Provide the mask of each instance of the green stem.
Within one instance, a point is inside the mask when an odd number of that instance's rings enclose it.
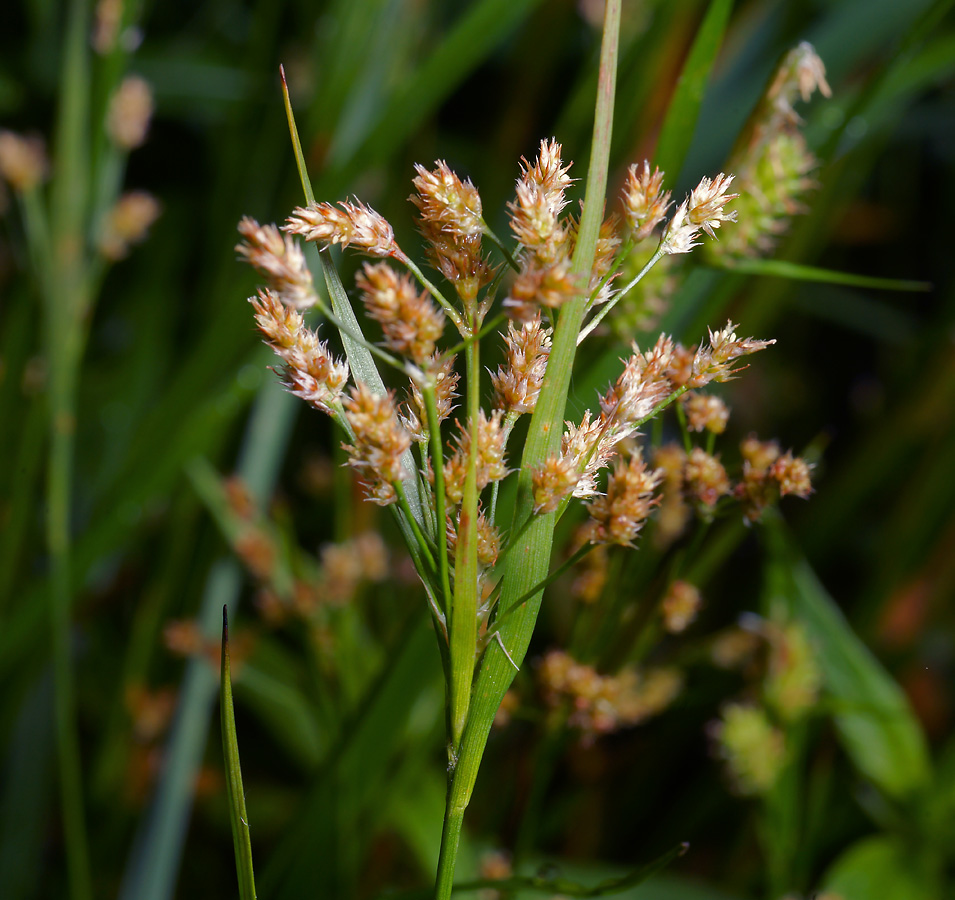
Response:
[[[442,307],[463,336],[466,332],[465,323],[457,309],[446,299],[441,291],[425,276],[421,270],[412,260],[399,250],[394,257],[409,270]]]
[[[494,231],[485,224],[485,234],[500,251],[511,269],[515,271],[520,271],[520,267],[512,255],[508,250],[504,244],[498,237]]]
[[[693,447],[689,432],[685,410],[682,404],[676,404],[676,414],[680,426],[681,434],[685,452],[689,455],[692,451]]]
[[[466,805],[455,805],[453,782],[449,787],[448,804],[444,820],[436,879],[435,896],[437,900],[448,900],[452,894],[455,864],[457,856]]]
[[[76,369],[73,360],[62,358],[51,380],[50,409],[51,446],[47,479],[47,544],[51,562],[50,618],[55,692],[55,722],[63,820],[70,891],[72,900],[87,900],[92,896],[82,783],[82,771],[77,730],[74,685],[70,647],[71,615],[71,551],[69,530],[75,423],[75,383]]]
[[[623,299],[664,255],[661,244],[647,263],[631,282],[602,307],[601,311],[581,330],[577,340],[578,345],[592,332],[609,313],[619,301]]]
[[[435,900],[449,900],[461,823],[472,792],[490,729],[501,700],[514,678],[512,660],[519,665],[526,654],[542,597],[538,591],[530,600],[517,606],[501,630],[501,646],[495,642],[486,647],[473,696],[480,699],[470,711],[448,793],[443,840],[440,850]],[[568,302],[561,310],[542,390],[531,422],[519,476],[515,522],[529,518],[533,509],[532,471],[559,448],[577,337],[589,297],[585,294]],[[593,142],[583,211],[571,271],[585,282],[592,269],[605,199],[613,112],[621,0],[607,0],[606,4]],[[520,552],[507,556],[501,600],[503,613],[547,576],[556,517],[551,514],[534,518],[521,542]]]
[[[402,481],[397,481],[392,483],[397,495],[399,506],[406,518],[417,543],[421,556],[428,564],[432,574],[436,569],[436,564],[431,549],[425,536],[422,532],[411,510]],[[430,572],[428,580],[430,581]]]
[[[50,619],[54,677],[56,731],[64,833],[70,897],[74,900],[86,900],[92,896],[88,843],[86,831],[82,779],[70,644],[71,618],[71,550],[70,531],[77,383],[84,339],[85,317],[89,300],[85,262],[85,243],[89,172],[89,104],[90,84],[88,47],[89,0],[74,0],[69,8],[56,135],[54,178],[51,188],[51,247],[54,271],[40,285],[48,290],[45,306],[46,353],[50,370],[49,409],[51,438],[47,486],[46,538],[51,570]]]
[[[441,604],[446,617],[450,619],[451,602],[452,598],[450,584],[449,563],[446,530],[447,526],[446,497],[443,468],[443,448],[434,385],[429,382],[422,386],[422,393],[427,413],[431,452],[432,469],[434,473],[435,515],[436,520],[435,539],[438,555],[439,574],[442,594]]]
[[[477,470],[479,447],[480,399],[480,345],[475,341],[466,348],[467,392],[469,427],[469,443],[468,466],[458,520],[455,561],[455,578],[452,610],[450,615],[451,705],[451,741],[455,758],[466,725],[469,711],[477,648],[478,606],[477,520],[478,510]],[[477,332],[479,323],[472,317],[471,332]]]

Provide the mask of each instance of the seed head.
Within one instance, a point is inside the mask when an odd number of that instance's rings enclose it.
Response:
[[[719,498],[730,493],[730,483],[725,469],[717,457],[707,454],[702,448],[696,447],[689,454],[685,465],[684,478],[687,491],[704,506],[711,507],[715,506]]]
[[[580,469],[575,460],[565,455],[552,455],[547,458],[542,465],[533,472],[532,477],[534,500],[534,513],[545,514],[558,509],[563,500],[572,495],[581,477]]]
[[[623,371],[614,384],[600,402],[604,415],[623,423],[634,423],[645,419],[675,388],[669,376],[669,371],[674,351],[674,343],[669,336],[661,334],[654,346],[646,353],[641,352],[636,342],[632,345],[633,353],[626,363]]]
[[[328,202],[310,204],[306,207],[296,208],[283,228],[286,232],[302,235],[306,241],[314,241],[324,245],[341,244],[343,248],[353,244],[368,255],[380,257],[395,256],[401,252],[395,241],[391,225],[379,213],[356,199],[356,203],[341,201],[337,208]]]
[[[506,411],[521,414],[533,412],[540,392],[550,351],[552,330],[542,325],[538,313],[518,329],[509,321],[505,341],[507,348],[507,360],[505,366],[499,367],[496,374],[491,373],[491,378],[496,394],[495,406]]]
[[[662,480],[662,472],[648,470],[640,452],[635,452],[628,462],[618,461],[613,472],[608,479],[606,494],[598,497],[587,506],[594,527],[590,537],[593,543],[612,543],[631,546],[653,508],[659,501],[653,492]]]
[[[381,506],[397,501],[397,496],[393,484],[406,476],[400,458],[410,446],[411,438],[398,421],[391,393],[375,394],[363,383],[359,382],[344,399],[345,416],[354,433],[354,445],[342,444],[350,458],[348,464],[357,470],[368,483],[370,490],[369,499]]]
[[[282,302],[297,309],[309,308],[318,302],[310,272],[299,244],[290,235],[282,235],[278,228],[271,224],[263,226],[250,217],[242,217],[237,228],[244,240],[235,247],[236,251],[267,279],[271,290],[276,293]]]
[[[533,255],[527,255],[523,261],[522,268],[515,279],[503,304],[509,315],[520,321],[528,321],[538,314],[540,306],[551,308],[557,308],[580,294],[581,283],[571,272],[570,258],[562,257],[553,263],[543,264]]]
[[[732,379],[740,369],[732,367],[732,363],[739,357],[757,352],[775,343],[775,340],[758,340],[753,338],[739,339],[735,332],[736,325],[728,321],[726,328],[715,332],[709,329],[709,345],[700,347],[695,353],[692,366],[692,374],[686,383],[695,388],[701,387],[713,381],[724,382]]]
[[[0,176],[10,184],[14,191],[25,193],[36,187],[47,177],[49,169],[43,140],[38,137],[25,137],[10,131],[0,130]]]
[[[104,257],[113,261],[123,258],[129,253],[130,246],[144,241],[148,234],[148,229],[161,214],[161,204],[154,196],[144,191],[128,191],[120,197],[108,213],[98,240],[98,248]]]
[[[806,461],[799,457],[794,457],[791,451],[786,451],[786,453],[777,458],[770,468],[769,475],[779,484],[780,494],[784,496],[791,494],[804,499],[808,498],[812,491],[810,475],[811,467]]]
[[[122,82],[110,100],[106,126],[109,137],[118,147],[128,151],[140,146],[145,141],[153,111],[152,91],[147,81],[137,76],[127,76]]]
[[[669,633],[674,634],[684,631],[695,619],[701,606],[701,596],[698,588],[689,582],[681,580],[675,580],[670,586],[662,602],[662,610],[664,626]]]
[[[463,181],[450,169],[445,161],[439,159],[434,170],[430,172],[420,165],[414,165],[418,176],[412,181],[418,192],[409,198],[418,209],[422,220],[437,230],[459,238],[480,237],[486,229],[482,216],[482,206],[479,193],[470,180]]]
[[[412,277],[406,273],[400,276],[386,263],[366,264],[355,280],[369,315],[381,324],[386,344],[397,353],[409,356],[419,366],[435,352],[435,342],[442,336],[445,320],[444,314],[428,298],[426,293],[417,291]]]
[[[656,168],[651,176],[649,162],[645,160],[641,170],[635,162],[629,168],[622,196],[623,211],[625,226],[631,231],[633,240],[638,242],[643,240],[650,235],[658,223],[663,219],[670,204],[671,192],[662,192],[664,173]]]
[[[714,395],[692,392],[685,395],[683,399],[689,430],[699,432],[707,430],[713,434],[722,434],[725,430],[729,416],[729,409],[723,400]]]
[[[438,423],[443,422],[450,414],[454,407],[452,402],[458,395],[455,390],[460,377],[454,370],[454,357],[439,357],[433,356],[424,367],[426,377],[434,381]],[[429,440],[427,412],[421,388],[417,380],[411,380],[411,397],[403,404],[399,417],[403,426],[416,442],[423,443]]]
[[[737,212],[725,212],[724,205],[739,195],[726,193],[735,176],[720,173],[714,181],[704,177],[686,200],[681,203],[665,229],[661,247],[664,252],[670,254],[689,252],[700,243],[697,239],[701,230],[713,237],[723,221],[736,221]]]
[[[478,564],[485,569],[491,568],[495,565],[500,552],[500,534],[493,524],[486,517],[482,508],[479,504],[478,511],[476,535]],[[449,515],[447,525],[447,536],[449,553],[453,556],[455,552],[457,543],[457,534],[460,523],[460,509],[453,521]]]
[[[347,363],[335,359],[330,353],[326,344],[318,340],[317,333],[307,328],[300,313],[282,303],[274,292],[268,289],[261,289],[256,297],[250,298],[255,314],[255,320],[266,341],[286,364],[283,374],[286,387],[311,405],[327,413],[332,413],[337,409],[339,397],[349,377],[349,369]]]
[[[542,141],[538,157],[532,166],[522,157],[522,174],[516,185],[516,200],[508,204],[511,217],[511,227],[519,242],[545,263],[552,263],[563,254],[566,233],[560,222],[560,214],[566,205],[565,190],[573,180],[567,175],[570,165],[562,167],[561,146],[552,138],[550,142]]]
[[[495,411],[490,418],[481,410],[479,414],[477,426],[477,443],[475,459],[477,487],[479,492],[491,482],[502,480],[507,474],[504,458],[504,433],[501,427],[502,417],[501,411]],[[454,453],[444,466],[444,473],[446,496],[451,503],[458,503],[462,500],[471,449],[471,435],[469,426],[460,425],[456,441],[457,447]]]

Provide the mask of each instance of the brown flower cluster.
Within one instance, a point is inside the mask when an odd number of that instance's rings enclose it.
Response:
[[[758,522],[764,510],[789,493],[806,499],[811,493],[810,464],[790,451],[783,454],[777,442],[762,442],[752,435],[743,441],[740,446],[743,462],[740,480],[734,485],[719,458],[696,446],[688,453],[679,445],[671,443],[658,448],[654,454],[654,463],[663,473],[663,488],[658,531],[663,531],[663,541],[670,540],[681,532],[689,516],[689,506],[694,506],[701,514],[709,515],[721,498],[733,496],[740,504],[747,523]]]
[[[406,476],[401,459],[411,444],[411,437],[401,426],[397,417],[392,395],[388,393],[374,394],[365,383],[359,382],[343,400],[345,417],[354,434],[354,444],[342,444],[349,455],[349,465],[357,470],[368,487],[368,498],[379,505],[387,505],[398,501],[395,485]]]
[[[687,349],[663,334],[649,351],[644,352],[634,343],[633,351],[617,381],[600,400],[601,413],[593,420],[588,409],[579,427],[568,421],[560,454],[551,457],[533,474],[535,509],[541,513],[556,510],[568,496],[589,497],[596,493],[596,475],[615,456],[617,446],[664,403],[687,387],[701,387],[713,381],[728,381],[738,369],[732,368],[736,359],[764,348],[774,342],[738,338],[731,322],[724,330],[710,333],[710,342],[696,349]]]
[[[332,356],[326,344],[319,340],[316,332],[305,326],[302,315],[284,304],[271,289],[260,289],[257,297],[249,298],[255,312],[255,320],[266,341],[286,364],[283,372],[285,385],[290,391],[318,409],[331,414],[338,412],[340,396],[349,377],[348,364]]]
[[[479,491],[491,483],[503,479],[508,473],[504,458],[504,432],[502,428],[502,415],[500,411],[495,411],[489,419],[481,409],[477,424],[477,445],[475,449],[475,460],[477,487]],[[456,450],[444,465],[445,492],[450,503],[457,503],[461,501],[471,453],[471,430],[467,425],[461,424],[456,440]]]
[[[236,246],[236,251],[267,279],[270,288],[282,302],[296,309],[305,309],[314,305],[317,299],[311,275],[300,247],[292,237],[282,235],[275,225],[261,225],[251,217],[242,217],[237,229],[245,240]]]
[[[431,356],[426,365],[424,377],[431,379],[434,386],[438,424],[445,421],[454,409],[453,400],[458,397],[456,390],[460,377],[454,369],[455,356]],[[399,417],[402,425],[416,442],[423,443],[429,439],[427,412],[421,388],[417,379],[412,379],[410,395],[402,407]]]
[[[810,473],[812,467],[800,457],[794,457],[791,451],[782,453],[777,441],[761,442],[751,434],[741,443],[740,448],[744,460],[742,479],[735,489],[735,495],[741,502],[747,523],[758,521],[766,508],[776,502],[779,498],[790,494],[806,499],[812,492]]]
[[[297,207],[288,218],[284,230],[288,233],[301,235],[306,241],[313,241],[326,246],[336,244],[346,247],[353,245],[369,255],[379,257],[388,257],[400,255],[400,249],[395,241],[392,227],[387,220],[370,207],[357,200],[355,202],[341,201],[337,207],[327,202],[310,204],[306,207]]]
[[[472,309],[480,289],[488,283],[494,273],[483,257],[481,243],[486,227],[482,215],[482,204],[478,190],[469,180],[463,181],[450,169],[445,161],[439,159],[431,172],[419,165],[414,166],[418,175],[412,180],[417,192],[409,198],[419,211],[418,226],[428,245],[428,253],[434,265],[453,286],[467,309]]]
[[[542,659],[537,670],[537,681],[546,704],[552,708],[570,707],[569,724],[580,731],[586,740],[639,724],[666,709],[678,695],[682,687],[682,677],[676,669],[660,668],[643,671],[628,667],[616,675],[602,675],[592,667],[579,662],[563,651],[553,650]]]
[[[491,379],[495,392],[495,406],[509,413],[520,414],[533,412],[540,392],[550,352],[552,329],[543,325],[539,313],[517,328],[510,322],[505,339],[507,351],[506,364],[495,373],[491,373]]]
[[[567,204],[565,193],[573,179],[567,174],[571,165],[564,166],[561,157],[561,145],[553,139],[541,142],[539,153],[533,165],[522,159],[522,173],[516,184],[516,199],[508,204],[511,229],[521,246],[520,269],[503,304],[513,317],[521,321],[531,320],[541,306],[555,308],[577,295],[583,287],[571,274],[572,224],[561,219],[561,214]]]
[[[631,456],[629,462],[618,460],[615,469],[608,479],[605,494],[597,496],[587,507],[590,518],[590,540],[594,543],[609,543],[632,546],[633,542],[658,501],[653,494],[662,477],[662,473],[648,469],[639,450]]]
[[[663,219],[670,204],[671,192],[662,190],[664,174],[656,167],[651,175],[649,162],[645,160],[641,170],[636,163],[629,167],[622,195],[622,202],[624,213],[624,221],[635,243],[646,239]]]
[[[430,301],[426,292],[417,290],[410,274],[399,275],[385,262],[374,264],[366,263],[356,279],[365,306],[370,316],[382,326],[386,345],[395,352],[409,357],[420,366],[434,354],[436,343],[443,333],[445,321],[444,313]]]

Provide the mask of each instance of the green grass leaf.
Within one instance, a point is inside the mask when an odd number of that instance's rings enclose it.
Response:
[[[227,794],[236,860],[240,900],[255,900],[256,896],[252,858],[250,831],[242,781],[233,705],[228,638],[228,609],[223,605],[223,621],[221,655],[220,711]]]
[[[928,282],[914,280],[882,278],[832,270],[775,259],[748,259],[730,260],[726,259],[713,267],[735,273],[785,278],[787,279],[893,291],[914,292],[926,292],[932,290],[932,285]]]
[[[712,0],[688,55],[669,106],[660,134],[654,156],[654,163],[667,174],[669,184],[675,184],[692,142],[703,97],[729,18],[732,7],[732,0]]]
[[[910,799],[928,786],[930,779],[929,755],[925,737],[904,693],[854,632],[838,607],[784,531],[781,521],[767,517],[766,532],[768,539],[767,588],[770,592],[770,606],[782,601],[790,615],[802,622],[807,629],[818,652],[818,662],[823,672],[825,688],[835,707],[833,718],[843,746],[857,769],[889,796],[896,799]]]

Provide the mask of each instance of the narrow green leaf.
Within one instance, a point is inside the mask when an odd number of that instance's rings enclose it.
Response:
[[[917,292],[931,291],[932,283],[913,280],[882,278],[838,271],[781,260],[767,259],[741,259],[735,260],[723,259],[718,262],[714,261],[709,262],[713,267],[740,274],[759,275],[806,281],[894,291]]]
[[[390,157],[401,144],[496,46],[539,4],[542,0],[480,0],[471,4],[436,48],[408,78],[404,79],[385,107],[380,118],[360,148],[339,168],[327,173],[330,180],[349,182],[354,173],[362,171],[374,161]]]
[[[720,47],[732,7],[732,0],[712,0],[691,48],[667,111],[657,144],[653,162],[668,175],[669,184],[676,183],[693,138],[706,86]]]
[[[785,603],[790,614],[805,625],[817,650],[827,692],[835,703],[834,721],[845,750],[859,771],[887,794],[897,799],[909,798],[926,788],[930,780],[930,763],[925,737],[904,693],[853,631],[836,604],[785,533],[780,520],[766,517],[769,557],[767,566],[768,588],[772,592],[771,601]]]
[[[313,270],[317,261],[329,295],[333,311],[345,329],[340,332],[347,359],[355,379],[364,383],[376,394],[383,394],[386,389],[371,352],[351,335],[364,338],[361,328],[327,248],[318,252],[309,244],[309,263]],[[282,69],[283,96],[294,154],[303,189],[308,203],[315,202],[284,74]],[[408,476],[403,483],[408,503],[419,526],[424,527],[424,517],[417,479],[414,474],[417,470],[410,448],[402,457],[402,465]],[[416,540],[408,524],[397,518],[408,547],[413,547]]]
[[[240,900],[255,900],[256,894],[255,890],[250,833],[241,773],[233,707],[228,638],[228,607],[223,605],[223,619],[221,657],[220,709],[227,792],[234,845]]]

